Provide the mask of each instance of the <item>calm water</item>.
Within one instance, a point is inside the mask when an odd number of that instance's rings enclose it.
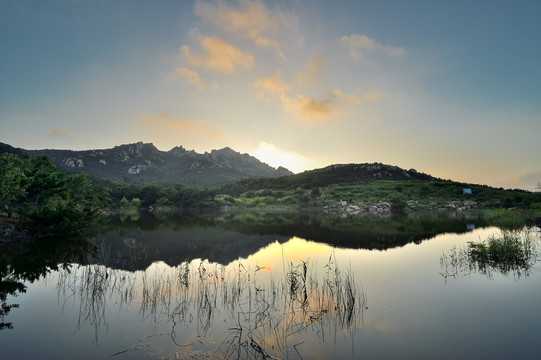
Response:
[[[502,232],[474,215],[449,216],[445,214],[383,217],[332,217],[307,213],[246,213],[155,215],[136,218],[112,218],[105,220],[99,234],[91,243],[74,241],[60,249],[51,247],[11,249],[2,255],[2,289],[6,306],[19,305],[8,310],[4,317],[5,328],[0,331],[0,359],[122,359],[263,358],[267,356],[288,359],[408,359],[507,358],[538,359],[541,353],[541,262],[526,270],[503,273],[496,269],[486,272],[460,269],[440,264],[440,258],[466,246],[468,241],[478,241]],[[14,288],[17,283],[26,286],[26,290]]]

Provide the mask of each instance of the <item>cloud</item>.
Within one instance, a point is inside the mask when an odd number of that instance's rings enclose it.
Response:
[[[263,92],[258,94],[259,99],[265,99],[263,93],[269,94],[280,101],[285,111],[292,115],[300,123],[306,125],[315,125],[325,121],[340,111],[343,106],[349,104],[361,104],[363,97],[370,99],[375,99],[377,94],[374,92],[367,93],[363,95],[347,94],[337,89],[329,89],[325,96],[318,98],[304,95],[299,93],[294,97],[288,95],[291,86],[283,79],[282,71],[275,71],[271,76],[259,79],[254,82],[254,86]],[[302,75],[305,77],[301,80],[306,84],[311,83],[318,77],[323,62],[322,57],[317,56],[312,58],[309,62],[308,71]]]
[[[295,77],[296,82],[301,86],[308,87],[313,85],[319,82],[322,76],[323,70],[327,61],[323,55],[313,55],[307,62],[307,70],[304,72],[298,72]]]
[[[274,96],[278,96],[288,92],[290,87],[283,79],[282,71],[275,71],[270,77],[257,79],[254,83],[254,86],[259,89],[269,93]]]
[[[361,104],[363,97],[355,94],[346,94],[339,90],[335,89],[329,89],[327,95],[318,99],[311,97],[298,94],[295,99],[284,94],[280,94],[280,99],[286,111],[293,115],[301,123],[307,125],[315,125],[328,120],[334,115],[342,111],[345,106],[352,104]]]
[[[332,115],[339,110],[332,104],[332,100],[327,98],[319,100],[317,99],[299,94],[294,98],[290,97],[283,93],[280,98],[285,109],[287,111],[291,114],[301,123],[308,125],[315,125],[327,120]]]
[[[369,100],[377,100],[381,99],[384,95],[384,93],[380,91],[374,90],[373,89],[363,94],[363,98]]]
[[[229,44],[220,38],[207,36],[201,39],[201,44],[204,54],[199,55],[193,54],[188,46],[182,46],[182,51],[186,60],[190,65],[202,68],[206,70],[214,71],[229,74],[235,73],[239,68],[250,69],[254,66],[255,61],[253,55],[243,51]]]
[[[48,135],[54,137],[71,137],[71,134],[68,132],[62,129],[52,129],[49,133]]]
[[[177,68],[170,78],[174,79],[180,76],[186,81],[191,84],[195,85],[200,91],[204,91],[208,89],[216,90],[220,87],[216,84],[208,84],[202,80],[198,72],[187,68]]]
[[[372,39],[365,35],[354,34],[349,36],[342,36],[339,40],[340,44],[349,52],[351,58],[358,60],[364,59],[368,53],[383,53],[393,57],[402,57],[407,51],[401,47],[385,46]]]
[[[329,92],[329,96],[340,101],[345,102],[349,102],[358,104],[362,103],[362,100],[360,96],[352,94],[345,94],[339,90],[335,89],[330,89]]]
[[[258,1],[244,0],[239,2],[238,8],[233,8],[231,5],[219,0],[213,4],[205,1],[197,1],[195,5],[195,13],[205,21],[218,27],[223,31],[243,37],[251,39],[255,44],[262,47],[272,49],[281,59],[287,59],[283,52],[283,45],[278,39],[287,36],[288,33],[292,33],[298,22],[296,15],[290,12],[284,12],[277,8],[273,10],[267,8],[262,2]]]

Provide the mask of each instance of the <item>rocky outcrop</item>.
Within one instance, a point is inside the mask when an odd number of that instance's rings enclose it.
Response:
[[[340,200],[338,201],[326,201],[322,203],[322,207],[324,211],[329,212],[348,214],[355,215],[361,213],[386,214],[390,214],[392,210],[392,206],[387,202],[382,202],[375,204],[366,204],[361,202],[357,203],[349,203],[346,201]]]
[[[63,160],[62,165],[69,168],[84,168],[84,161],[81,159],[67,158]]]
[[[119,145],[109,149],[77,151],[65,150],[37,150],[27,151],[32,155],[47,154],[57,166],[84,172],[94,177],[128,181],[140,183],[183,183],[184,185],[205,188],[212,188],[242,179],[251,178],[277,177],[292,174],[289,170],[282,168],[276,169],[247,154],[241,154],[228,147],[201,154],[178,145],[168,151],[160,151],[151,143],[138,142],[130,144]]]
[[[147,166],[143,165],[135,165],[131,167],[127,170],[128,174],[135,175],[140,173],[143,171],[147,170]]]

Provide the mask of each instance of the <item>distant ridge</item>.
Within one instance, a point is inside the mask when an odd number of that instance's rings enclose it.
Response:
[[[342,184],[357,183],[362,181],[381,180],[412,180],[433,181],[441,179],[432,176],[412,169],[406,170],[399,167],[380,163],[362,163],[360,164],[337,164],[314,170],[310,170],[297,174],[290,175],[272,179],[247,179],[235,184],[225,185],[222,189],[224,193],[240,193],[249,190],[256,190],[265,188],[284,189],[324,187],[335,184]]]
[[[41,150],[30,150],[18,149],[6,144],[0,143],[0,152],[18,153],[28,153],[34,156],[45,154],[49,156],[56,165],[62,168],[77,172],[83,172],[93,177],[117,180],[143,184],[154,183],[168,184],[173,183],[182,183],[187,186],[202,188],[219,186],[242,179],[268,177],[276,177],[294,174],[284,167],[274,168],[252,156],[237,152],[228,147],[202,154],[177,146],[168,151],[162,151],[158,149],[151,143],[136,142],[136,143],[119,145],[109,149],[87,150],[80,151],[47,149]]]

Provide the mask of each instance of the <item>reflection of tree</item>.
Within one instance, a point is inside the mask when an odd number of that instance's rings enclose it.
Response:
[[[97,262],[112,267],[130,270],[144,269],[155,261],[164,261],[171,266],[175,266],[179,261],[201,258],[226,264],[240,257],[248,256],[275,241],[284,242],[294,236],[339,247],[383,250],[412,243],[418,243],[442,233],[461,233],[467,231],[468,224],[475,224],[477,228],[487,224],[479,215],[461,214],[393,214],[392,216],[362,215],[343,217],[315,212],[265,211],[208,212],[193,212],[171,213],[169,217],[159,221],[153,214],[145,214],[137,221],[128,221],[122,222],[116,217],[107,217],[102,225],[102,234],[97,240],[106,250]],[[131,246],[125,245],[128,239]]]
[[[2,272],[0,283],[0,330],[5,329],[12,329],[12,323],[8,322],[4,322],[5,317],[6,317],[12,308],[17,308],[20,306],[17,304],[7,304],[7,296],[17,296],[18,293],[23,293],[26,291],[26,287],[21,283],[13,279],[12,275]]]
[[[43,239],[40,241],[34,241],[23,244],[14,244],[3,246],[0,256],[0,328],[12,328],[12,324],[4,322],[5,318],[12,308],[18,308],[18,304],[7,304],[7,296],[15,296],[26,291],[26,286],[24,283],[28,281],[32,282],[52,271],[62,268],[68,268],[71,262],[85,263],[90,254],[95,255],[96,247],[86,240],[78,239]]]

